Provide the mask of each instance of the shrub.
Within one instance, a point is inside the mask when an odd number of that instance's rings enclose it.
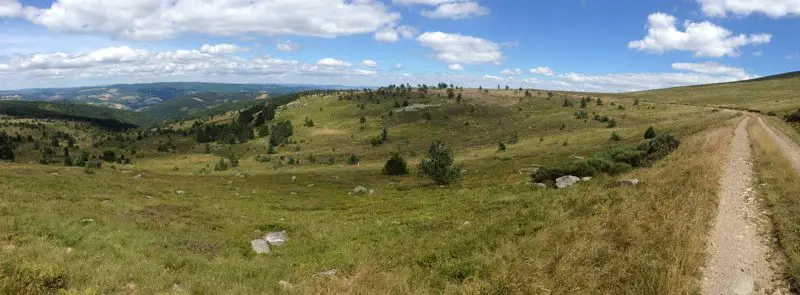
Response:
[[[103,152],[101,159],[104,161],[108,162],[112,162],[112,163],[117,161],[116,155],[114,151],[112,150],[107,150]]]
[[[350,156],[347,163],[350,165],[356,165],[360,163],[360,158],[358,156],[354,155],[350,155]]]
[[[362,116],[359,120],[359,123],[363,124],[366,123],[367,120],[366,117]]]
[[[615,128],[617,126],[617,122],[616,120],[612,118],[607,121],[607,128]]]
[[[498,151],[504,152],[507,149],[505,144],[503,142],[499,142],[498,147]]]
[[[798,110],[786,115],[785,117],[785,121],[791,123],[800,123],[800,109]]]
[[[644,151],[633,149],[629,149],[618,149],[612,154],[611,158],[614,162],[625,163],[635,167],[643,166],[646,162],[648,154]]]
[[[655,137],[656,137],[657,134],[654,128],[652,126],[648,128],[645,133],[644,136],[645,139],[651,139]]]
[[[217,171],[224,171],[228,169],[229,168],[227,163],[224,158],[220,158],[220,159],[215,165],[214,170]]]
[[[620,141],[621,139],[620,135],[616,132],[613,132],[610,139],[612,141]]]
[[[669,134],[662,134],[657,136],[648,142],[640,145],[639,149],[647,153],[647,160],[650,162],[656,161],[662,159],[676,149],[677,149],[681,142],[673,136]]]
[[[383,169],[382,173],[385,175],[390,175],[394,176],[401,175],[408,175],[409,173],[406,162],[399,153],[395,153],[386,163]]]
[[[420,176],[429,178],[439,185],[448,185],[460,181],[462,177],[460,165],[453,165],[454,158],[452,150],[446,148],[442,142],[436,140],[429,148],[427,158],[423,159],[419,165]]]
[[[581,110],[582,111],[577,111],[575,114],[575,118],[578,119],[586,119],[588,118],[588,114],[585,112]]]

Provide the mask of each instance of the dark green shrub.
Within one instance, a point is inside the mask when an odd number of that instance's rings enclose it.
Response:
[[[354,155],[350,155],[350,157],[348,159],[348,164],[351,165],[356,165],[360,163],[360,158],[358,156]]]
[[[635,167],[643,166],[646,162],[648,154],[644,151],[633,149],[618,149],[612,154],[611,159],[615,162],[625,163]]]
[[[454,158],[452,150],[446,148],[442,142],[436,140],[429,148],[427,158],[423,159],[419,165],[420,176],[429,178],[439,185],[446,185],[454,183],[461,180],[461,165],[453,165]]]
[[[581,110],[582,111],[577,111],[575,114],[575,118],[578,119],[586,119],[588,118],[588,114],[585,112]]]
[[[112,163],[117,161],[116,155],[114,151],[112,150],[108,150],[104,151],[101,158],[103,161],[110,162]]]
[[[791,123],[800,123],[800,109],[799,109],[785,116],[785,121]]]
[[[662,134],[657,136],[648,142],[640,145],[639,149],[647,153],[647,161],[650,162],[656,161],[662,159],[668,155],[673,151],[679,147],[680,141],[673,136],[669,134]]]
[[[401,175],[408,175],[409,173],[406,162],[399,153],[395,153],[386,163],[383,169],[382,173],[385,175],[390,175],[394,176]]]
[[[227,163],[224,158],[220,158],[220,159],[216,164],[214,168],[215,171],[224,171],[228,169],[229,167]]]
[[[616,132],[613,132],[610,139],[612,141],[619,141],[621,140],[621,136]]]
[[[648,128],[645,133],[644,136],[645,139],[651,139],[655,137],[656,137],[657,134],[655,129],[652,126]]]
[[[507,149],[505,144],[503,142],[499,142],[498,147],[498,151],[504,152]]]
[[[617,125],[617,121],[614,119],[612,118],[607,121],[607,128],[615,128]]]

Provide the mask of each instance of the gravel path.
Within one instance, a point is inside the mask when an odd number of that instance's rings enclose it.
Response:
[[[752,170],[750,142],[746,127],[749,119],[744,119],[736,129],[720,184],[718,209],[713,228],[710,234],[708,249],[709,259],[704,270],[705,277],[702,283],[702,294],[784,294],[783,287],[776,288],[778,275],[774,272],[768,259],[772,251],[767,238],[762,233],[769,228],[769,223],[761,216],[755,193],[752,187]]]
[[[783,135],[776,132],[771,128],[764,122],[763,118],[759,117],[758,120],[761,125],[773,139],[776,143],[777,142],[781,149],[792,161],[792,165],[797,172],[800,173],[800,147],[790,139]]]

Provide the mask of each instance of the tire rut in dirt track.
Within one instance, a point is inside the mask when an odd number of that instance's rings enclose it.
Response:
[[[748,119],[743,119],[736,128],[720,183],[718,210],[710,234],[707,249],[709,257],[707,261],[701,286],[703,294],[786,294],[785,289],[773,264],[768,261],[772,249],[769,241],[762,233],[769,229],[770,224],[760,213],[755,192],[752,187],[752,175],[751,150],[747,128]]]

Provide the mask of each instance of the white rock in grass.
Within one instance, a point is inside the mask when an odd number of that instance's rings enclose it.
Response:
[[[584,177],[580,179],[583,181],[589,181],[593,179],[592,177]]]
[[[331,277],[337,275],[339,270],[337,269],[333,269],[325,271],[316,273],[315,276],[320,277]]]
[[[366,188],[362,186],[357,186],[353,191],[355,194],[360,195],[368,193],[369,190]]]
[[[267,254],[271,253],[269,245],[266,240],[261,239],[251,240],[251,246],[253,250],[254,251],[258,254]]]
[[[640,181],[637,179],[628,179],[624,180],[621,180],[617,182],[618,186],[634,186],[638,185]]]
[[[280,246],[284,244],[288,239],[288,235],[286,231],[281,231],[279,232],[271,232],[267,234],[264,238],[265,242],[266,241],[271,245],[276,246]]]
[[[293,285],[291,283],[282,280],[278,282],[279,286],[284,290],[288,291],[293,289]]]
[[[544,183],[534,183],[534,186],[541,188],[547,188],[548,186]]]
[[[563,176],[556,179],[556,186],[560,189],[562,189],[573,185],[581,181],[581,179],[575,176],[569,175],[567,176]]]

